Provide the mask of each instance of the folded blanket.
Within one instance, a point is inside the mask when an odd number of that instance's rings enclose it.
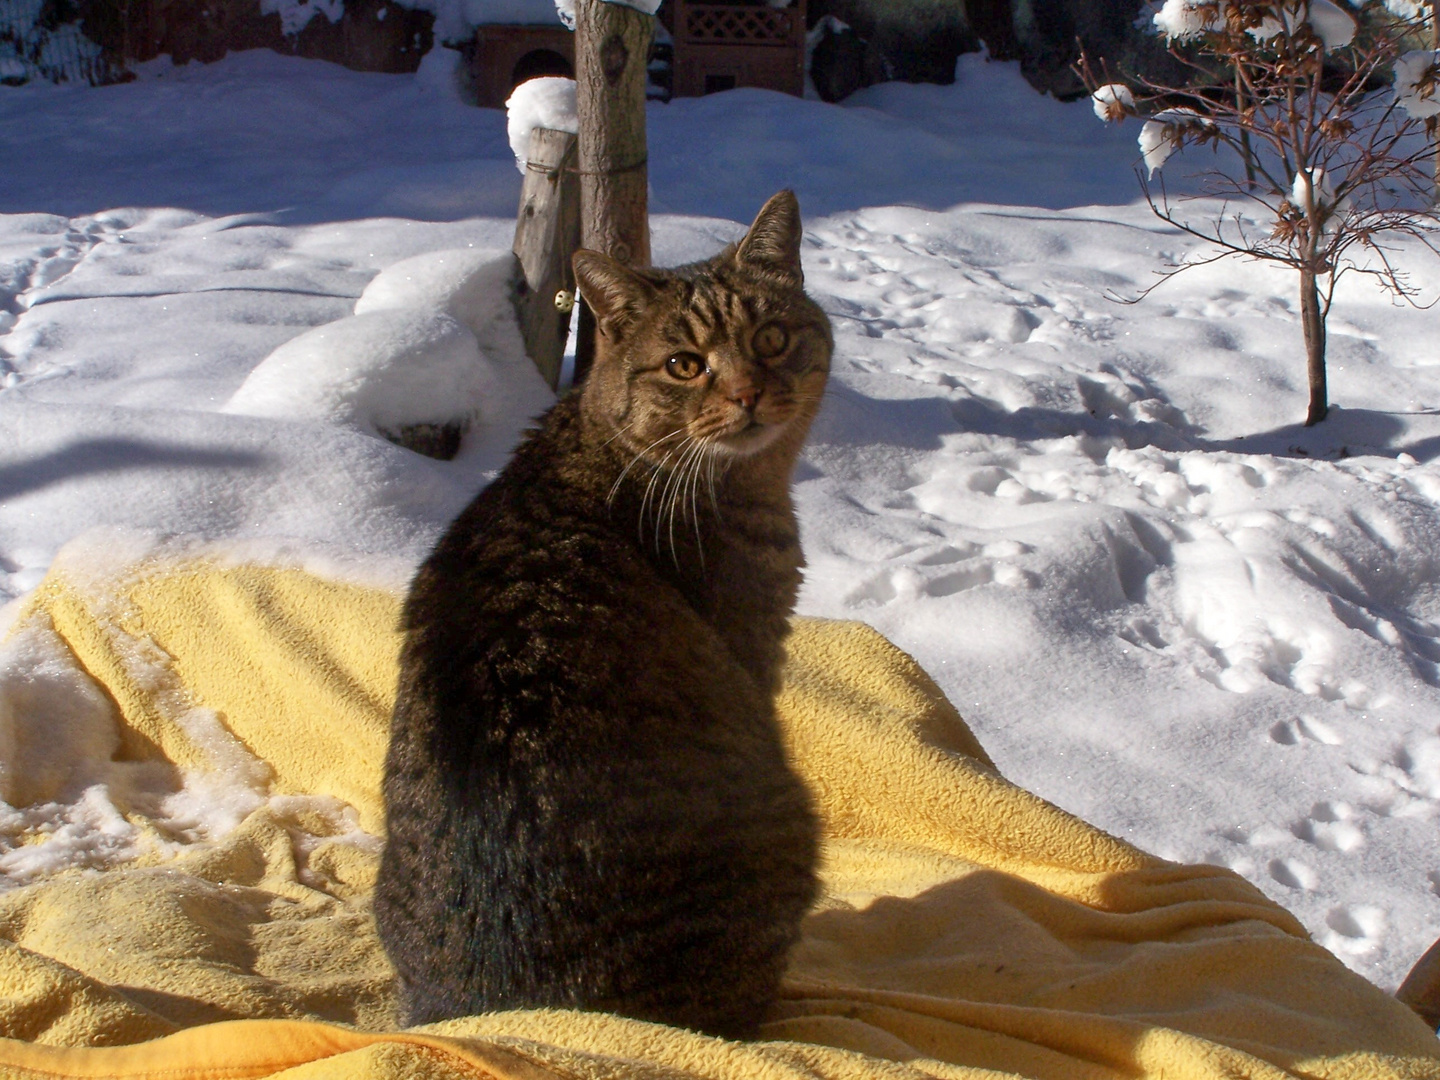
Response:
[[[161,545],[146,551],[92,545],[65,555],[13,619],[0,664],[0,788],[11,805],[74,797],[36,732],[72,740],[85,713],[85,746],[109,746],[110,791],[130,845],[104,870],[69,869],[0,895],[0,1047],[0,1074],[17,1076],[262,1077],[714,1078],[873,1080],[919,1077],[1440,1077],[1440,1043],[1412,1013],[1311,942],[1293,918],[1236,875],[1215,866],[1178,866],[1142,853],[1003,780],[946,698],[912,660],[864,625],[797,618],[779,711],[791,752],[825,819],[823,897],[809,917],[764,1041],[742,1045],[609,1015],[553,1011],[504,1012],[396,1032],[388,969],[367,911],[383,814],[378,789],[398,647],[396,580],[270,553],[261,561],[232,549]],[[236,827],[185,825],[185,799],[235,803]],[[22,837],[42,854],[53,834]]]

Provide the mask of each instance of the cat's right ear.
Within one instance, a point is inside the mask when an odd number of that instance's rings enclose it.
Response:
[[[793,192],[787,189],[775,194],[762,208],[745,236],[738,244],[735,253],[736,263],[760,266],[787,276],[803,285],[803,272],[801,266],[802,225],[798,200]]]
[[[615,259],[601,253],[579,248],[572,257],[572,265],[580,293],[595,315],[598,328],[608,337],[616,336],[648,306],[655,294],[650,283]]]

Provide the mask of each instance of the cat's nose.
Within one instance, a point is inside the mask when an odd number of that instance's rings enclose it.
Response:
[[[729,399],[746,409],[753,409],[761,391],[752,384],[747,383],[730,391]]]

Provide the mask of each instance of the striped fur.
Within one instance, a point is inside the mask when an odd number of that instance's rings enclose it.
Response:
[[[772,710],[802,560],[789,488],[794,462],[823,390],[832,346],[826,317],[803,293],[798,205],[787,191],[768,202],[744,240],[707,263],[666,271],[631,271],[594,252],[576,254],[576,272],[600,329],[596,363],[583,389],[556,405],[498,478],[462,513],[416,576],[405,610],[406,641],[385,777],[388,835],[374,902],[381,937],[398,972],[405,1021],[416,1024],[486,1010],[548,1006],[604,1010],[733,1037],[753,1037],[774,999],[799,922],[815,895],[816,826],[808,794],[788,767]]]

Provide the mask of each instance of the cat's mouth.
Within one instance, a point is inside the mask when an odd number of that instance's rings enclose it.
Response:
[[[718,436],[714,441],[720,446],[739,456],[747,456],[755,454],[770,444],[784,427],[784,423],[765,423],[752,415],[736,425],[733,429]]]

